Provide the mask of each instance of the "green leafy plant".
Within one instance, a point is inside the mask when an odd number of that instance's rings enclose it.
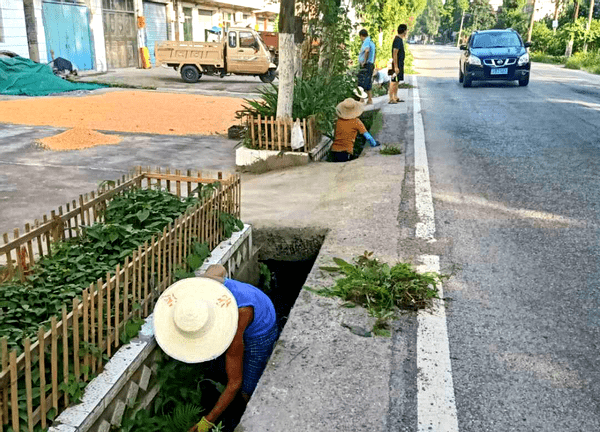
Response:
[[[224,238],[230,238],[234,231],[235,232],[241,230],[244,226],[243,222],[235,217],[235,216],[225,212],[219,212],[219,219],[221,223],[223,231]]]
[[[353,263],[349,263],[339,258],[332,258],[337,267],[320,267],[324,270],[341,273],[342,277],[338,279],[333,287],[322,289],[319,294],[329,296],[336,296],[366,308],[372,316],[379,318],[384,321],[392,317],[396,310],[416,310],[431,307],[434,299],[439,298],[436,286],[451,276],[435,273],[418,273],[410,263],[398,263],[391,267],[386,263],[382,263],[372,256],[373,252],[365,252],[364,254],[355,258]]]
[[[195,271],[201,267],[204,262],[210,255],[210,249],[207,243],[194,242],[191,247],[191,251],[187,258],[183,267],[176,267],[174,274],[175,281],[187,278],[195,277]]]
[[[380,154],[385,155],[397,155],[402,153],[402,150],[398,147],[394,145],[388,144],[383,144],[383,146],[380,150]]]
[[[263,292],[268,293],[271,291],[271,286],[272,274],[270,270],[267,265],[263,263],[259,263],[260,279],[259,285]]]

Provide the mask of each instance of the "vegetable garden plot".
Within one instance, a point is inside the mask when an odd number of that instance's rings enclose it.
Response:
[[[0,250],[5,259],[4,280],[0,285],[0,341],[2,370],[0,374],[0,430],[41,430],[62,409],[80,396],[85,382],[102,370],[103,365],[116,349],[136,333],[142,320],[152,310],[153,302],[173,281],[175,272],[187,266],[186,257],[201,243],[211,250],[221,241],[240,212],[240,177],[218,173],[212,178],[207,176],[156,171],[137,169],[135,173],[115,183],[105,184],[101,190],[82,197],[64,212],[61,207],[33,229],[26,225],[26,235],[20,237],[17,229],[12,242],[4,234],[5,244]]]

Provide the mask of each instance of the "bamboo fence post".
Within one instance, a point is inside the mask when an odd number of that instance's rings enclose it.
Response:
[[[40,384],[40,411],[41,425],[44,430],[46,427],[46,416],[47,412],[46,401],[46,386],[45,363],[45,343],[44,336],[45,332],[43,327],[41,325],[38,330],[38,344],[39,360]]]
[[[44,233],[41,235],[45,237],[46,249],[47,255],[51,257],[51,242],[50,235],[51,231],[49,230]],[[48,223],[48,219],[47,215],[43,215],[42,220],[42,224],[45,225]],[[43,253],[42,256],[44,256]]]
[[[55,315],[51,319],[51,374],[52,405],[58,414],[58,356],[57,325],[57,321]]]
[[[271,149],[275,149],[275,140],[274,129],[275,119],[272,115],[270,119],[271,135],[269,140],[269,144]]]
[[[79,348],[79,306],[80,300],[76,297],[72,300],[73,312],[72,322],[73,334],[73,355],[74,373],[76,382],[80,382],[80,371]]]
[[[124,282],[123,305],[123,325],[124,327],[129,317],[128,306],[128,300],[129,278],[129,257],[126,257],[124,265]],[[125,334],[125,326],[123,331]]]
[[[98,295],[97,306],[98,310],[97,311],[97,323],[98,329],[97,336],[98,344],[97,342],[98,350],[98,369],[100,372],[103,368],[103,326],[104,322],[103,309],[104,304],[103,299],[103,287],[104,283],[101,277],[97,282],[97,291]]]
[[[91,218],[90,214],[90,210],[89,205],[85,210],[88,223],[90,224],[88,225],[92,225],[94,221]],[[86,203],[89,202],[88,193],[87,193],[83,195]]]
[[[304,149],[307,153],[310,149],[309,148],[309,138],[307,134],[307,125],[306,118],[304,118],[302,122],[303,123],[303,127],[304,143]]]
[[[43,239],[41,234],[40,233],[37,237],[36,235],[36,240],[38,251],[39,258],[43,258]],[[34,227],[37,229],[40,225],[39,220],[35,218],[34,223]]]
[[[177,197],[181,197],[181,182],[182,181],[178,180],[176,182],[176,195]],[[181,176],[181,172],[180,170],[176,170],[176,174],[177,176]]]
[[[26,398],[27,412],[28,424],[28,428],[29,432],[33,432],[33,417],[32,384],[31,361],[31,343],[30,338],[26,338],[23,343],[24,344],[25,366],[25,376]]]
[[[145,241],[144,244],[144,299],[144,309],[143,311],[144,317],[148,317],[148,287],[149,283],[148,278],[149,280],[148,253],[149,255],[148,241]]]
[[[8,275],[11,279],[14,274],[13,266],[12,262],[11,251],[7,250],[6,255],[7,263]],[[4,233],[3,236],[4,243],[7,244],[9,243],[9,238],[7,233]]]
[[[254,116],[249,116],[250,122],[249,120],[251,133],[252,146],[254,147],[256,145],[255,134],[255,130],[254,128],[255,124],[255,120]]]
[[[68,389],[69,379],[69,361],[68,338],[67,313],[67,309],[65,304],[63,304],[62,311],[62,328],[63,350],[63,381]],[[65,389],[64,394],[64,399],[65,407],[69,405],[68,393]]]
[[[156,258],[156,285],[155,289],[156,293],[152,295],[160,294],[160,292],[162,281],[162,236],[158,236],[156,240],[156,248],[155,252]],[[153,260],[153,266],[154,264],[154,258]]]
[[[160,178],[159,178],[155,180],[157,180],[157,186],[159,190],[162,189],[162,182]],[[156,172],[158,174],[162,173],[160,167],[157,167]]]
[[[88,380],[90,370],[89,347],[89,293],[88,289],[84,289],[82,293],[83,305],[83,340],[86,351],[84,354],[84,381]]]
[[[183,243],[182,244],[184,231],[185,221],[185,215],[179,219],[178,226],[178,231],[176,239],[177,239],[177,265],[181,266],[182,265],[182,261]]]
[[[166,188],[169,193],[171,192],[171,183],[169,179],[167,179],[166,182]],[[170,169],[171,168],[167,168],[166,170],[166,174],[169,175],[171,174]]]
[[[27,249],[29,262],[29,266],[27,267],[31,268],[35,263],[33,249],[32,240],[28,240],[27,243]],[[30,224],[26,222],[25,227],[25,233],[28,234],[31,230]]]
[[[276,121],[277,129],[277,135],[278,151],[280,151],[282,150],[281,137],[281,122],[278,118]]]
[[[138,249],[137,257],[138,263],[137,268],[138,272],[137,283],[137,299],[138,303],[137,310],[137,314],[138,318],[142,318],[142,297],[141,299],[142,291],[142,286],[143,282],[142,275],[142,246],[139,244]]]
[[[186,182],[187,190],[187,197],[190,197],[192,194],[192,182],[188,181]],[[192,172],[189,168],[186,173],[187,177],[192,177]]]
[[[119,324],[120,306],[120,274],[121,270],[120,268],[120,264],[117,264],[115,278],[115,298],[114,305],[115,303],[114,311],[115,309],[114,326],[115,336],[114,341],[114,345],[115,349],[118,347],[120,338],[119,337],[119,330],[120,322]]]
[[[259,113],[258,118],[258,140],[259,148],[263,149],[262,148],[262,125],[261,116]]]
[[[138,255],[138,251],[134,249],[132,256],[131,264],[132,266],[131,292],[132,297],[131,302],[131,316],[134,317],[136,313],[135,309],[136,301],[136,293],[138,282],[138,277],[137,267],[139,263],[138,260],[139,256]]]
[[[170,284],[172,275],[173,267],[173,257],[174,253],[173,240],[173,226],[171,221],[167,227],[167,246],[166,250],[167,260],[167,270],[165,275],[167,278],[167,286]]]
[[[17,358],[17,354],[15,350],[11,350],[9,357],[10,359],[10,372],[11,394],[11,404],[12,422],[12,426],[14,431],[20,431],[19,422],[18,392]]]
[[[84,199],[83,195],[80,195],[79,198],[79,213],[81,221],[80,224],[82,225],[86,225],[85,213],[84,208]],[[88,220],[88,225],[91,225],[91,222],[90,224]]]
[[[90,316],[90,344],[91,348],[98,347],[97,343],[96,332],[96,305],[95,298],[97,294],[94,282],[90,286],[90,306],[89,310]],[[90,356],[91,367],[92,373],[96,373],[96,358],[93,351]]]
[[[2,408],[1,406],[2,414],[2,424],[8,424],[9,420],[8,416],[9,410],[8,390],[8,386],[5,386],[2,390]],[[1,361],[2,371],[8,370],[8,358],[9,356],[8,351],[7,338],[3,336],[0,340],[1,349],[2,349],[1,357]]]
[[[109,358],[111,357],[112,349],[111,351],[112,337],[111,322],[112,318],[111,313],[112,312],[111,305],[111,292],[112,286],[110,272],[107,272],[106,277],[106,351]]]
[[[153,309],[154,305],[153,302],[156,284],[154,282],[156,278],[155,273],[156,250],[155,239],[154,234],[151,239],[151,248],[150,271],[150,275],[152,278],[152,282],[150,285],[150,297],[152,300],[151,304]],[[147,308],[144,314],[148,315]]]

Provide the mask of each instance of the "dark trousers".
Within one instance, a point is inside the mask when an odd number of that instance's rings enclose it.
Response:
[[[335,162],[347,162],[353,159],[353,155],[349,153],[345,152],[341,152],[331,151],[332,161]]]

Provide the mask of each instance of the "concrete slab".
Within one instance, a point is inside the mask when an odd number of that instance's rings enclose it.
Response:
[[[390,408],[390,380],[393,364],[398,364],[399,359],[392,359],[392,338],[357,336],[344,327],[342,323],[371,329],[374,320],[363,308],[343,309],[340,300],[324,298],[304,289],[298,297],[268,365],[236,432],[358,430],[387,431],[387,419]],[[245,176],[243,180],[242,205],[242,219],[260,229],[287,227],[310,229],[316,227],[329,229],[314,266],[305,283],[311,289],[333,285],[332,275],[318,268],[324,265],[332,265],[333,256],[350,260],[366,250],[373,251],[380,260],[395,263],[400,259],[401,232],[398,219],[405,163],[404,155],[382,156],[378,149],[367,147],[359,159],[341,164],[323,163],[255,176]],[[406,104],[384,105],[384,127],[376,139],[405,148],[404,135],[408,118]],[[401,90],[400,96],[406,98],[408,90]]]

